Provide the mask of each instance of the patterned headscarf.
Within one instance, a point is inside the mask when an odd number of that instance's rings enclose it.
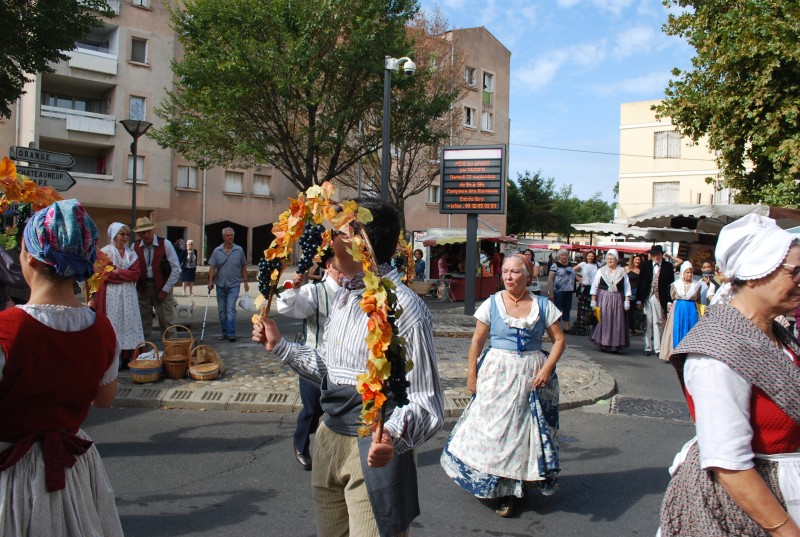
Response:
[[[78,281],[83,281],[93,274],[93,264],[96,259],[96,246],[99,236],[99,230],[79,201],[73,199],[56,202],[37,212],[28,220],[24,232],[25,245],[28,252],[36,259],[54,268],[56,273],[64,277],[74,277]]]
[[[524,254],[515,253],[514,257],[522,261],[527,271],[528,275],[527,284],[531,284],[533,280],[534,269],[532,261],[528,259]]]

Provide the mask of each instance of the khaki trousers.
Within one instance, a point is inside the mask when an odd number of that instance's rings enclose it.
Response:
[[[158,291],[155,282],[144,282],[144,292],[140,291],[138,293],[139,306],[142,326],[145,339],[150,339],[152,330],[152,313],[154,309],[160,325],[160,332],[162,335],[166,328],[174,324],[175,316],[175,306],[176,302],[171,291],[163,301],[159,302],[157,299]],[[137,291],[142,288],[138,286]]]
[[[322,421],[317,431],[313,448],[312,489],[316,508],[317,531],[318,537],[379,537],[379,533],[365,485],[356,438],[338,434],[329,429]],[[402,537],[408,536],[408,529],[397,536]]]

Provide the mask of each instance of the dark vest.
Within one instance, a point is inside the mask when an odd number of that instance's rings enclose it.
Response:
[[[167,279],[162,273],[160,266],[162,260],[165,256],[165,239],[161,237],[155,237],[158,241],[158,245],[154,247],[153,258],[151,261],[151,265],[156,286],[158,290],[161,290],[165,284]],[[141,241],[136,241],[134,245],[134,249],[138,257],[138,261],[141,271],[139,281],[144,282],[147,277],[147,269],[145,253],[144,249],[141,245]]]

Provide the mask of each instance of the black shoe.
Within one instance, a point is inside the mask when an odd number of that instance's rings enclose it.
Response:
[[[653,356],[654,354],[654,352],[649,350],[645,351],[644,352],[644,356]]]
[[[231,342],[235,342],[236,341],[236,337],[235,336],[231,336],[227,339]]]
[[[514,497],[512,496],[500,498],[498,505],[495,510],[496,514],[502,517],[507,518],[513,516],[514,506]]]
[[[307,471],[310,471],[312,468],[312,460],[310,456],[305,454],[299,450],[295,450],[295,458],[300,465]]]

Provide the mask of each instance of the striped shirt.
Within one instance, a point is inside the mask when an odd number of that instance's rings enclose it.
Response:
[[[432,321],[430,312],[419,297],[402,283],[396,269],[385,275],[395,283],[398,302],[403,311],[396,324],[400,336],[405,337],[407,344],[407,356],[413,361],[414,367],[407,375],[409,404],[395,409],[385,423],[385,427],[395,439],[395,452],[399,454],[417,447],[430,438],[440,429],[444,421],[443,408],[443,396],[434,347]],[[368,352],[365,341],[367,334],[367,319],[359,304],[364,290],[349,291],[345,289],[339,292],[335,309],[328,318],[322,346],[317,350],[281,339],[272,352],[301,376],[318,385],[325,374],[330,380],[338,385],[355,385],[357,375],[366,371]]]

